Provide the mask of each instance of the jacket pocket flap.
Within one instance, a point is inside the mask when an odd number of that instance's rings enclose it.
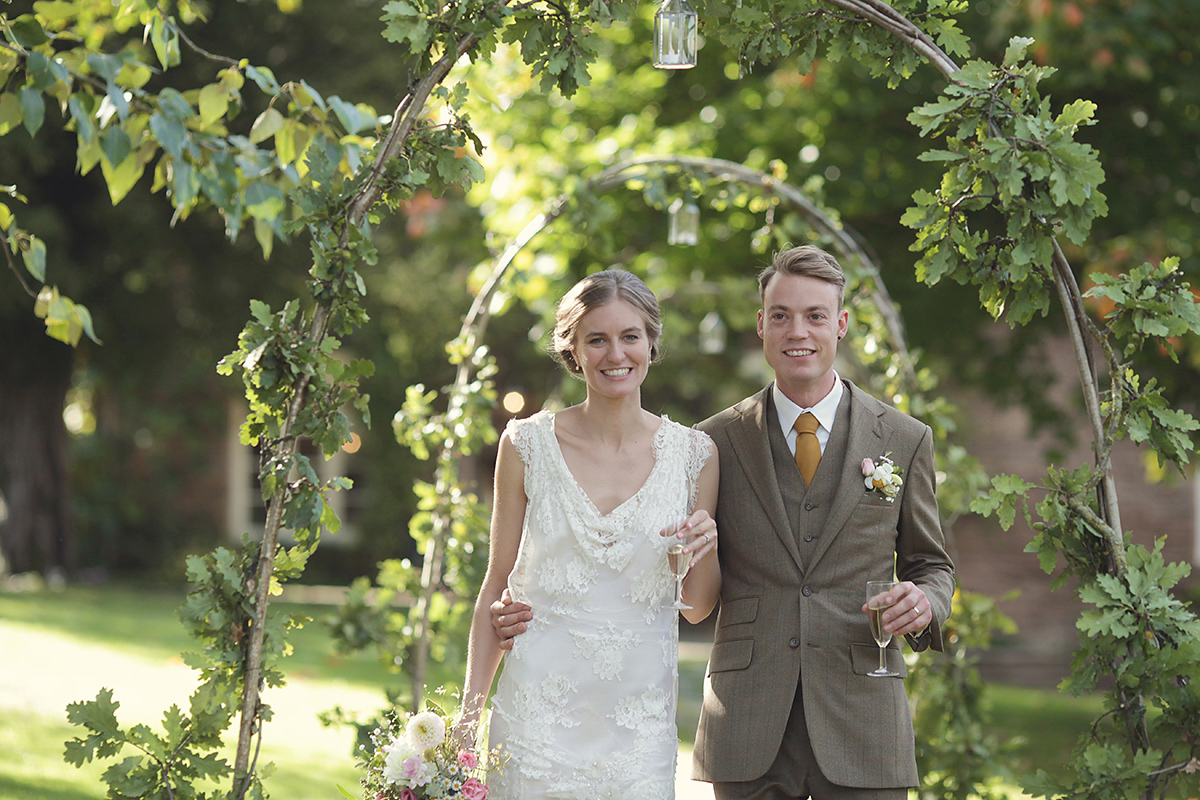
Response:
[[[879,649],[876,645],[858,644],[850,644],[853,673],[860,675],[865,675],[879,669]],[[889,670],[896,673],[901,677],[907,677],[907,669],[901,652],[896,647],[885,648],[885,662]]]
[[[752,661],[754,639],[745,638],[721,641],[713,645],[709,662],[709,674],[720,672],[746,669]]]
[[[759,596],[739,598],[721,603],[718,619],[718,627],[753,622],[756,618],[759,605]]]

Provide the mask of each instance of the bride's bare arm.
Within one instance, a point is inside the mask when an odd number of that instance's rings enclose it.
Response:
[[[470,744],[474,744],[474,733],[502,656],[501,639],[493,628],[491,606],[499,600],[507,585],[508,577],[515,563],[520,542],[527,501],[523,484],[524,466],[507,431],[500,440],[495,472],[494,495],[487,570],[475,606],[469,638],[466,677],[463,695],[463,710],[458,733]]]
[[[685,551],[691,553],[692,563],[683,585],[684,602],[694,608],[681,612],[689,622],[696,623],[703,621],[711,612],[718,599],[721,586],[721,575],[717,552],[717,530],[715,517],[719,478],[719,467],[714,444],[713,451],[698,478],[696,508],[679,532],[686,541]]]

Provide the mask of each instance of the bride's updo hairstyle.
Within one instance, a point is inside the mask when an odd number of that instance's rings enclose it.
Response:
[[[575,338],[579,322],[586,313],[615,299],[623,300],[635,309],[642,318],[649,341],[651,362],[657,361],[659,356],[659,343],[662,327],[658,302],[652,291],[635,275],[625,270],[609,269],[588,276],[577,283],[561,299],[557,309],[556,322],[550,347],[551,355],[573,375],[579,376],[583,371],[574,356]]]

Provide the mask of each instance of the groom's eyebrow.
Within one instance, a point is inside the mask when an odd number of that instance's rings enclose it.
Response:
[[[769,313],[776,310],[790,313],[810,313],[814,311],[823,311],[827,313],[831,313],[834,307],[829,304],[819,302],[797,308],[781,303],[774,303],[766,309]]]

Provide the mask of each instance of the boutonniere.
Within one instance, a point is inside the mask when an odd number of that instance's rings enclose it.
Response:
[[[864,484],[867,491],[878,491],[883,494],[887,502],[893,502],[903,484],[902,474],[904,470],[898,469],[886,453],[876,461],[869,458],[863,459],[861,466],[864,479]]]

